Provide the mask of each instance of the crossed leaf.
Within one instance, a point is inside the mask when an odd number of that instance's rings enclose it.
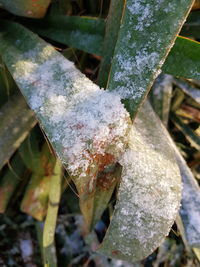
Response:
[[[15,23],[6,22],[1,33],[1,52],[4,60],[30,106],[35,112],[45,132],[52,143],[56,152],[73,178],[80,196],[81,207],[84,214],[89,211],[90,197],[94,195],[98,171],[105,171],[111,165],[119,161],[122,166],[121,184],[119,190],[119,198],[112,221],[101,250],[110,249],[106,252],[110,255],[133,260],[146,256],[158,246],[168,232],[175,217],[179,205],[180,195],[180,177],[177,172],[177,167],[173,160],[173,155],[161,131],[156,126],[156,121],[149,107],[147,111],[151,118],[151,122],[144,123],[144,113],[136,122],[134,128],[130,130],[130,120],[128,114],[120,102],[120,98],[114,93],[102,91],[75,68],[73,64],[67,60],[50,46],[23,27]],[[143,230],[144,236],[148,233],[146,241],[138,236],[140,225]],[[163,164],[168,167],[166,172],[162,170]],[[157,228],[157,234],[152,230]],[[147,197],[143,202],[142,196]],[[125,153],[128,144],[130,146]],[[91,204],[96,206],[95,201]],[[86,220],[91,217],[85,216]],[[89,226],[91,221],[87,221]],[[137,246],[137,251],[133,248]],[[121,237],[119,246],[119,237]]]

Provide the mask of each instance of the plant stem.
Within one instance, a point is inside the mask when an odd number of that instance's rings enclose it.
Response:
[[[47,214],[44,227],[43,236],[43,246],[44,266],[47,267],[56,267],[57,265],[57,260],[55,246],[54,241],[54,237],[57,217],[59,205],[61,195],[62,173],[62,166],[61,162],[57,159],[54,170],[54,174],[52,177],[50,187],[49,198],[49,202]]]

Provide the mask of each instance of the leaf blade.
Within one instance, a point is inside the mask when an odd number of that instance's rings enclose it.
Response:
[[[16,95],[12,98],[2,107],[0,115],[1,126],[0,129],[0,145],[1,149],[0,158],[0,170],[7,161],[8,161],[11,156],[20,145],[26,137],[31,129],[35,126],[36,122],[33,112],[28,108],[22,96]]]
[[[176,76],[200,80],[200,43],[180,36],[176,41],[175,44],[169,54],[162,68],[163,71],[169,74]]]
[[[139,260],[147,256],[155,250],[163,240],[168,233],[172,225],[178,211],[181,195],[181,181],[179,172],[173,151],[167,139],[167,135],[159,120],[154,114],[152,108],[146,103],[138,114],[133,126],[133,130],[130,137],[130,145],[128,151],[125,153],[120,162],[123,168],[122,173],[121,182],[118,193],[118,199],[112,219],[111,223],[99,251],[109,256],[128,260],[132,262]],[[165,165],[165,170],[162,169]]]

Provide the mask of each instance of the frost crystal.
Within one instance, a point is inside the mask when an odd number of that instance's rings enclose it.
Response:
[[[120,101],[120,97],[113,93],[102,90],[96,85],[76,69],[73,63],[67,60],[50,46],[41,47],[39,46],[19,56],[18,61],[12,66],[14,69],[14,77],[18,84],[22,88],[31,108],[36,112],[50,140],[53,144],[58,155],[67,166],[70,173],[74,176],[84,176],[89,173],[89,169],[92,163],[98,166],[102,164],[104,156],[110,159],[105,164],[116,162],[120,155],[124,152],[127,143],[129,126],[129,116]]]

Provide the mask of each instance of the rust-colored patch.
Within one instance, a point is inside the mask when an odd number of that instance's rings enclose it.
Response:
[[[118,250],[115,250],[111,252],[113,256],[114,255],[118,255],[122,253]]]
[[[113,184],[116,182],[116,177],[114,177],[112,173],[103,173],[103,172],[99,174],[97,181],[97,187],[103,190],[108,190],[112,185]]]

